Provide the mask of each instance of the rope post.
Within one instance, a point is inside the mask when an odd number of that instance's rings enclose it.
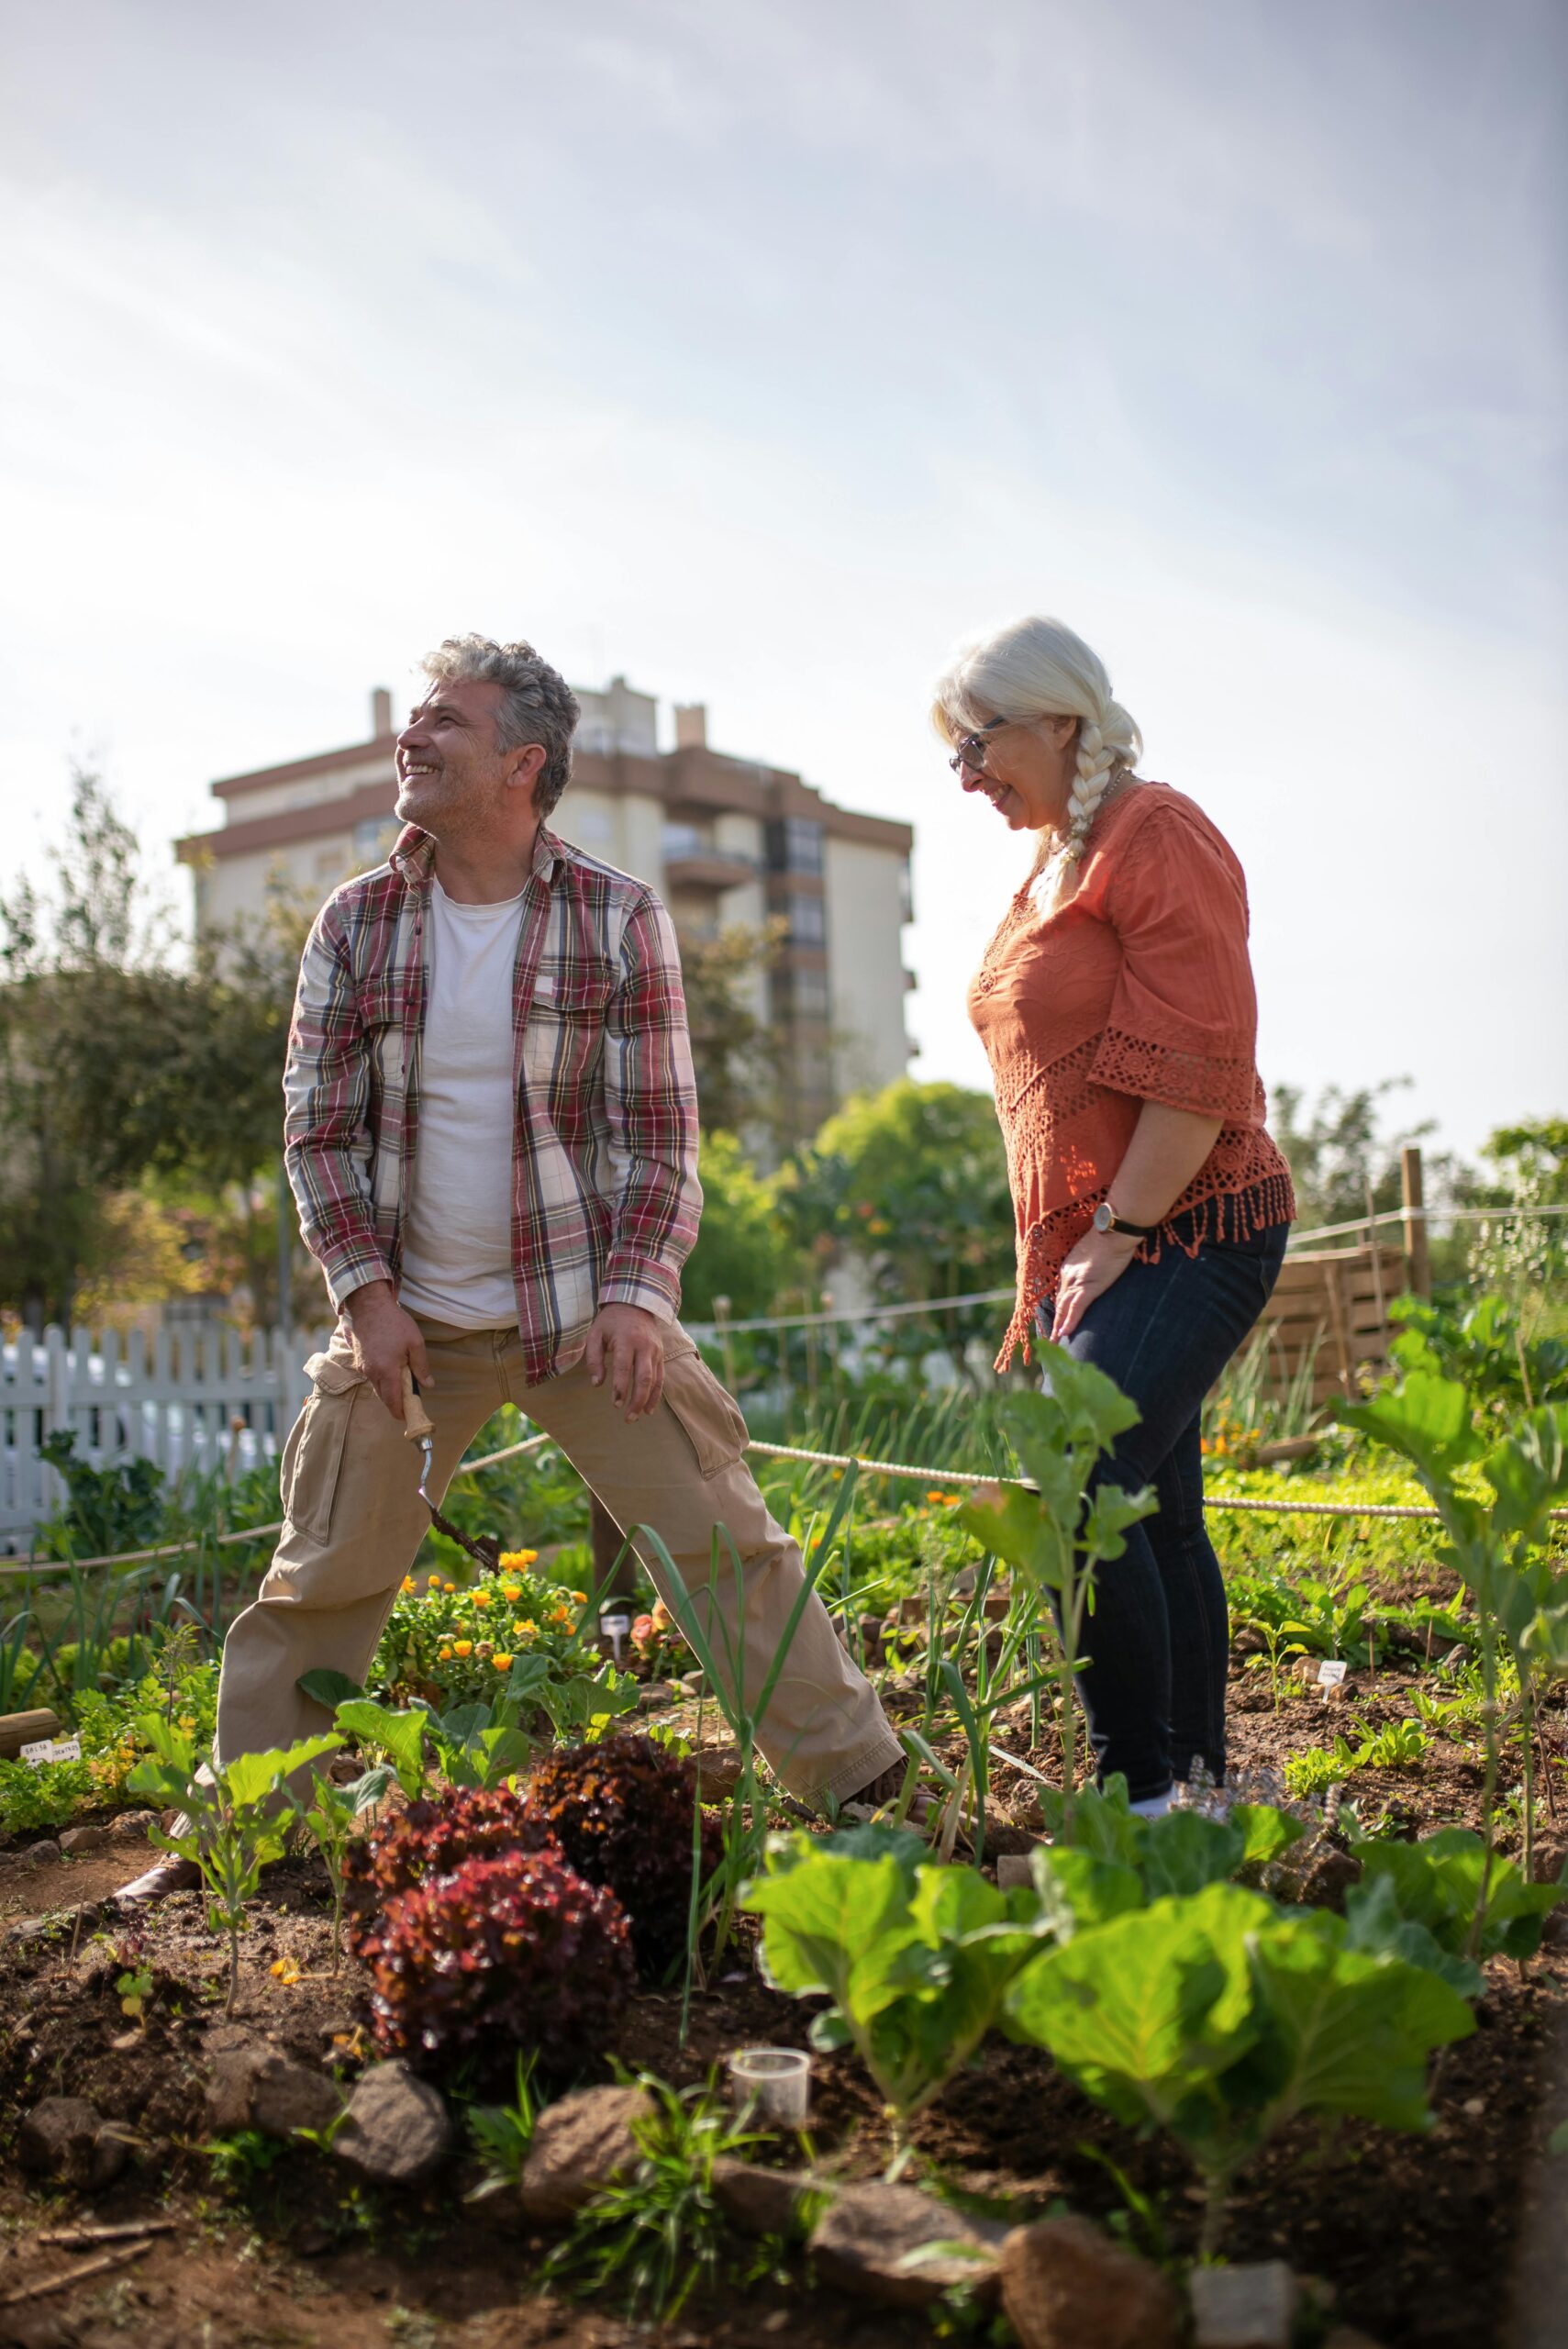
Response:
[[[1422,1154],[1418,1144],[1405,1145],[1401,1152],[1401,1173],[1404,1250],[1409,1289],[1419,1297],[1428,1298],[1432,1295],[1428,1228],[1424,1207]]]

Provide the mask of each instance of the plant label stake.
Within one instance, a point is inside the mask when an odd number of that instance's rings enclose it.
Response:
[[[499,1541],[487,1537],[476,1542],[462,1532],[441,1513],[426,1488],[433,1463],[434,1428],[421,1401],[417,1382],[406,1364],[402,1374],[405,1438],[418,1444],[424,1458],[417,1492],[429,1509],[433,1528],[462,1548],[486,1574],[498,1571],[500,1553]]]
[[[1344,1681],[1348,1667],[1345,1661],[1325,1659],[1320,1664],[1318,1675],[1318,1683],[1326,1702],[1329,1690],[1338,1687]]]
[[[20,1758],[37,1769],[51,1763],[82,1759],[82,1749],[79,1736],[73,1734],[58,1740],[48,1739],[24,1743],[20,1749]]]
[[[614,1664],[618,1670],[621,1661],[622,1642],[631,1628],[630,1618],[624,1614],[617,1613],[601,1617],[600,1631],[612,1642]]]

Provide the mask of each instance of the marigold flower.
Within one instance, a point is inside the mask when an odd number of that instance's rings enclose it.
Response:
[[[461,1640],[454,1642],[452,1652],[457,1657],[465,1658],[473,1653],[473,1642],[465,1640]]]
[[[447,1594],[455,1594],[456,1586],[454,1582],[449,1580],[443,1582],[441,1586],[443,1591]]]
[[[584,1605],[587,1601],[587,1593],[580,1590],[573,1590],[570,1594],[571,1598],[578,1605]]]
[[[272,1964],[270,1970],[272,1974],[286,1986],[297,1984],[302,1978],[301,1969],[292,1958],[281,1957]]]
[[[443,1644],[438,1651],[438,1661],[446,1662],[451,1660],[453,1652],[450,1644]]]
[[[928,1503],[940,1504],[946,1501],[948,1496],[941,1490],[933,1489],[928,1491],[925,1497]]]
[[[499,1653],[493,1655],[492,1662],[495,1669],[501,1674],[510,1671],[514,1659],[510,1653]]]
[[[492,1602],[490,1594],[483,1589],[476,1589],[471,1594],[473,1605],[477,1609],[483,1609],[488,1608]]]
[[[431,1571],[427,1577],[428,1587],[433,1592],[440,1587],[441,1577],[439,1572]]]
[[[515,1636],[525,1637],[537,1636],[538,1624],[532,1620],[525,1619],[512,1622],[511,1629]]]
[[[402,1581],[401,1587],[404,1592],[407,1593],[415,1591],[417,1586],[414,1577],[410,1575],[406,1575]]]
[[[502,1585],[502,1596],[509,1603],[516,1603],[522,1595],[521,1586],[517,1585]]]

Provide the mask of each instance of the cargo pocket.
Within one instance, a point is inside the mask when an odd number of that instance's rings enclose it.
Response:
[[[280,1467],[280,1492],[286,1519],[293,1529],[323,1546],[329,1537],[332,1508],[356,1394],[366,1383],[365,1374],[342,1355],[328,1353],[312,1355],[304,1365],[314,1388],[287,1441]]]
[[[706,1481],[740,1460],[749,1442],[749,1431],[740,1408],[704,1362],[694,1345],[691,1352],[666,1358],[662,1397],[694,1449],[700,1473]]]

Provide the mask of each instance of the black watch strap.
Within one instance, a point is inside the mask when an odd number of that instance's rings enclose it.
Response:
[[[1107,1198],[1095,1211],[1094,1227],[1102,1231],[1115,1231],[1142,1241],[1154,1237],[1157,1228],[1135,1223],[1118,1215]]]

